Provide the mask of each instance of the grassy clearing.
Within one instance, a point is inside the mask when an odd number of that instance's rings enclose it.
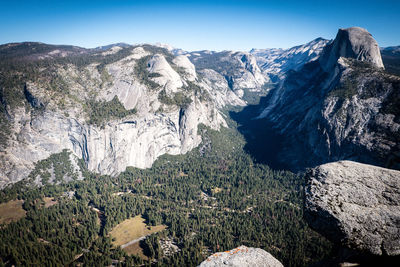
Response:
[[[121,223],[116,226],[110,233],[114,241],[112,243],[116,246],[120,246],[129,242],[129,241],[137,239],[166,229],[166,225],[148,226],[145,223],[145,219],[139,215],[135,217],[125,220]]]
[[[124,248],[123,250],[129,255],[136,255],[140,257],[141,259],[145,260],[149,260],[149,258],[144,254],[143,249],[140,245],[140,242],[138,242]]]
[[[212,189],[213,194],[216,194],[222,192],[223,189],[219,187],[216,187]]]
[[[43,202],[44,200],[45,205],[43,205],[47,208],[52,206],[58,203],[54,198],[50,197],[44,197]]]
[[[26,215],[26,211],[22,208],[23,200],[13,200],[6,203],[4,203],[0,204],[0,224],[4,224],[3,223],[7,224],[18,220],[22,218]]]

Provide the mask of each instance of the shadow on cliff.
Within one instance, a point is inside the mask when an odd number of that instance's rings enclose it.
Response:
[[[264,119],[255,119],[265,107],[268,100],[267,97],[261,97],[259,104],[255,104],[246,106],[240,111],[230,111],[229,114],[231,118],[238,124],[238,131],[243,135],[246,140],[245,151],[251,155],[257,163],[261,163],[266,164],[273,169],[278,170],[291,170],[290,165],[280,161],[277,155],[281,153],[285,143],[285,138],[281,135],[278,132],[268,120]]]
[[[378,159],[371,157],[369,152],[363,147],[357,147],[350,143],[344,141],[341,147],[334,147],[334,158],[322,153],[317,154],[309,149],[304,141],[308,139],[307,135],[290,137],[280,134],[278,129],[267,119],[255,119],[265,108],[268,102],[268,97],[262,97],[259,104],[249,105],[238,111],[230,111],[230,116],[238,125],[237,129],[242,134],[245,139],[246,143],[244,148],[246,152],[250,154],[257,163],[265,164],[275,170],[289,170],[293,172],[302,172],[309,168],[313,168],[321,164],[341,160],[349,160],[390,168],[397,169],[392,166],[387,166],[382,164],[378,164]]]

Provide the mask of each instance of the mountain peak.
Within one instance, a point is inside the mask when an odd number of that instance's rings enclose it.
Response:
[[[325,49],[320,59],[321,64],[326,71],[336,64],[337,60],[341,57],[351,58],[356,59],[362,61],[369,62],[373,64],[379,68],[384,68],[378,44],[372,36],[366,29],[358,27],[352,27],[345,29],[339,29],[335,39]]]

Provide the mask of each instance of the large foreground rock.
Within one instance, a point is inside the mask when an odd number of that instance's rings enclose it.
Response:
[[[322,165],[307,172],[307,184],[305,188],[305,216],[310,226],[333,241],[354,249],[368,252],[374,255],[385,255],[394,256],[400,254],[400,171],[391,170],[374,166],[348,161],[341,161]]]
[[[256,267],[260,266],[275,267],[283,267],[283,265],[269,253],[262,249],[258,248],[249,248],[245,246],[241,246],[232,250],[220,253],[216,253],[212,255],[199,265],[199,267],[206,267],[229,266],[245,267],[247,266]]]

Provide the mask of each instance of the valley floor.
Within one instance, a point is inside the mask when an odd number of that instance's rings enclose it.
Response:
[[[154,264],[160,266],[196,266],[214,252],[228,250],[243,245],[262,248],[270,252],[286,266],[306,266],[331,254],[332,245],[324,238],[309,228],[303,219],[302,200],[303,177],[287,171],[275,171],[263,164],[257,163],[244,151],[245,141],[231,120],[232,128],[223,128],[220,132],[204,127],[199,128],[203,141],[199,147],[184,155],[176,156],[163,155],[150,169],[129,168],[117,177],[103,176],[91,173],[81,166],[85,179],[57,185],[47,184],[42,187],[31,187],[21,182],[0,192],[0,199],[2,203],[18,198],[24,201],[23,207],[27,216],[9,224],[0,226],[0,257],[4,266],[33,264],[58,265],[104,266],[112,264],[124,266]],[[127,232],[129,227],[117,234],[116,225],[124,225],[124,221],[140,215],[144,218],[139,222],[142,234],[132,236]],[[118,246],[143,236],[148,237],[124,249]],[[96,207],[103,217],[100,224],[97,212],[87,206]]]

